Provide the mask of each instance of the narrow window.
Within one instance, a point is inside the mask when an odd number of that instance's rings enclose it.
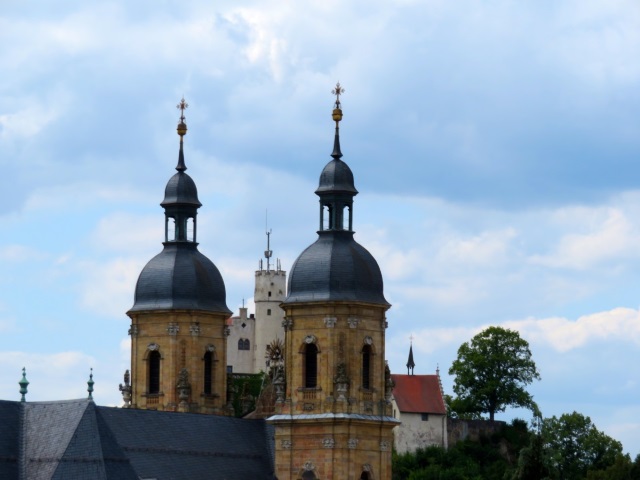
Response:
[[[208,395],[212,394],[212,377],[213,367],[213,352],[207,351],[204,356],[204,394]]]
[[[429,419],[429,414],[427,413],[421,413],[421,420],[424,421],[428,421]]]
[[[238,342],[238,350],[244,350],[244,341],[243,339],[239,339]]]
[[[306,346],[305,353],[305,383],[304,381],[305,388],[313,388],[317,387],[317,358],[318,350],[315,344],[311,343]]]
[[[268,297],[271,297],[272,293],[270,290],[268,293]]]
[[[157,351],[153,351],[149,353],[148,360],[148,394],[158,394],[160,391],[160,353]]]
[[[365,345],[362,350],[362,387],[365,389],[370,389],[371,387],[370,383],[371,373],[371,348],[369,345]]]
[[[245,339],[243,343],[243,349],[249,351],[250,349],[250,341],[249,339]]]
[[[317,478],[314,473],[310,471],[306,471],[302,476],[302,479],[305,480],[316,480]]]
[[[189,241],[195,241],[195,237],[194,218],[190,216],[187,220],[186,231],[186,239]]]
[[[267,309],[267,315],[269,315],[270,317],[271,313],[271,309]]]
[[[166,222],[166,241],[175,241],[176,239],[176,227],[175,218],[171,217],[167,217]]]

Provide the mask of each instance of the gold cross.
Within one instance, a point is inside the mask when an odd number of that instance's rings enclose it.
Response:
[[[187,104],[183,96],[180,102],[176,107],[177,108],[181,110],[181,115],[180,120],[183,121],[184,121],[185,117],[184,116],[184,110],[189,107],[188,102]]]
[[[336,96],[336,108],[340,108],[340,95],[344,93],[345,92],[344,87],[343,89],[338,81],[336,85],[336,86],[332,91],[331,93]]]

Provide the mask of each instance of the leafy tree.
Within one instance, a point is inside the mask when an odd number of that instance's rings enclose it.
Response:
[[[462,405],[469,409],[469,413],[488,413],[493,422],[495,413],[504,411],[507,406],[531,408],[536,413],[537,407],[532,397],[524,388],[535,380],[541,378],[532,357],[528,342],[521,338],[518,332],[500,327],[489,327],[472,338],[470,342],[462,344],[458,350],[458,356],[449,370],[449,375],[455,375],[454,390],[458,397],[456,400]]]
[[[545,446],[551,456],[551,463],[559,478],[569,480],[586,478],[588,472],[606,470],[613,466],[618,458],[623,456],[622,451],[622,444],[597,429],[589,417],[576,412],[569,414],[563,414],[558,418],[554,416],[543,421],[542,434],[545,441]],[[609,472],[613,475],[624,466],[619,465]],[[619,478],[614,476],[595,476],[593,473],[591,478]]]

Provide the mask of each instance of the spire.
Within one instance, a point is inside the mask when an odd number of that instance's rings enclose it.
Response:
[[[180,172],[184,172],[187,168],[184,160],[183,145],[183,138],[187,131],[187,126],[185,122],[184,110],[189,106],[183,97],[180,102],[176,107],[181,110],[180,122],[177,127],[177,132],[180,137],[180,142],[179,157],[177,167],[176,165],[176,170]]]
[[[410,347],[408,361],[406,365],[408,370],[408,375],[413,375],[413,371],[415,366],[413,355],[412,346],[412,342],[413,336],[411,336],[410,339]]]
[[[93,380],[93,372],[92,374],[93,369],[91,367],[90,370],[90,374],[89,379],[87,382],[88,387],[87,390],[89,394],[87,398],[90,400],[93,400],[92,394],[94,390],[93,386],[95,382]]]
[[[26,402],[26,398],[25,397],[28,392],[27,387],[29,383],[26,377],[26,371],[25,367],[23,367],[22,372],[22,379],[18,382],[20,386],[21,402]]]
[[[341,108],[340,96],[345,90],[341,86],[339,82],[337,82],[336,87],[332,90],[332,94],[336,96],[336,100],[334,109],[332,113],[332,118],[336,123],[335,132],[334,147],[333,152],[331,155],[335,160],[339,160],[342,156],[340,148],[339,131],[339,123],[342,119],[343,115]]]

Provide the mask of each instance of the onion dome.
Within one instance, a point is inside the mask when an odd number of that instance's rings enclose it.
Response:
[[[218,269],[208,258],[198,251],[196,239],[197,211],[200,206],[195,183],[185,172],[187,168],[184,159],[183,138],[187,131],[183,110],[188,107],[183,98],[178,107],[182,112],[177,129],[180,139],[180,146],[177,172],[169,181],[165,189],[165,197],[161,204],[165,211],[165,238],[163,251],[149,261],[140,274],[136,287],[134,304],[130,312],[153,310],[182,309],[199,310],[229,314],[231,313],[226,304],[226,291],[223,279]]]
[[[383,294],[383,281],[380,269],[374,257],[363,247],[354,240],[352,224],[353,198],[358,192],[355,187],[353,174],[347,164],[341,160],[342,156],[339,139],[339,123],[343,117],[339,97],[343,90],[338,83],[333,93],[337,96],[333,117],[336,124],[334,144],[332,159],[325,167],[320,175],[319,186],[315,192],[320,198],[320,228],[317,241],[303,251],[294,263],[289,276],[287,304],[302,302],[329,301],[350,301],[389,305]]]

